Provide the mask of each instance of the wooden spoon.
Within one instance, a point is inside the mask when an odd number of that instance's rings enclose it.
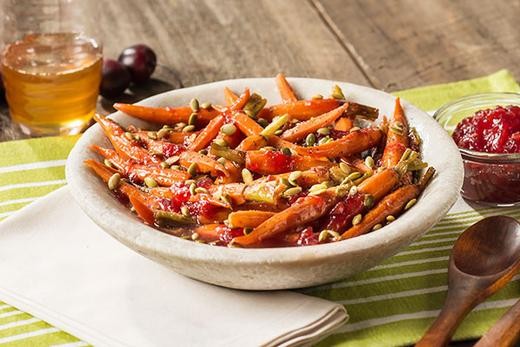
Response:
[[[421,347],[430,346],[446,346],[461,321],[475,306],[500,289],[520,270],[520,223],[513,218],[502,216],[487,217],[464,231],[456,241],[450,257],[448,275],[448,291],[443,308],[437,318],[423,337],[415,346]]]
[[[520,299],[515,305],[510,308],[474,346],[475,347],[510,347],[515,346],[520,339]]]

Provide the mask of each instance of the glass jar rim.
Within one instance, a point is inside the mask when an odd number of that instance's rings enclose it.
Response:
[[[465,103],[482,99],[495,97],[499,98],[501,97],[505,98],[510,97],[514,99],[518,99],[518,103],[520,104],[520,92],[488,92],[486,93],[471,94],[448,103],[442,106],[434,113],[433,117],[437,122],[441,116],[451,109]],[[463,158],[466,159],[491,163],[520,163],[520,153],[492,153],[477,151],[459,147],[460,152]]]

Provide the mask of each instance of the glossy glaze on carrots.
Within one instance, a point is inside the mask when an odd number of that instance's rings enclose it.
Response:
[[[158,124],[155,129],[124,128],[109,118],[95,116],[113,148],[90,147],[100,159],[85,162],[106,184],[115,197],[124,204],[145,223],[170,234],[197,242],[232,247],[267,247],[304,246],[338,241],[378,230],[415,204],[420,194],[435,173],[430,167],[421,178],[420,171],[425,168],[418,149],[416,132],[410,129],[400,101],[396,98],[394,115],[380,120],[378,109],[350,101],[338,86],[334,86],[330,97],[316,96],[308,100],[302,100],[283,75],[279,74],[275,79],[283,102],[271,105],[262,96],[247,89],[238,94],[226,87],[223,91],[224,105],[212,105],[193,99],[188,106],[158,108],[116,103],[115,108],[131,116]]]

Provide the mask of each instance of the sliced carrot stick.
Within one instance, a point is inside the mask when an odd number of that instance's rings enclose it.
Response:
[[[150,225],[154,225],[155,221],[154,213],[150,207],[143,200],[140,194],[135,191],[133,191],[127,195],[137,214],[145,223]]]
[[[336,122],[334,126],[334,129],[340,131],[349,131],[353,126],[353,120],[349,117],[340,117]]]
[[[339,139],[320,145],[312,147],[298,147],[297,152],[302,155],[306,155],[326,157],[330,158],[344,156],[350,156],[371,148],[378,144],[382,137],[382,131],[376,128],[366,128],[348,134]]]
[[[358,236],[366,233],[372,230],[375,225],[381,224],[385,221],[387,216],[399,214],[410,200],[415,198],[419,195],[420,191],[419,187],[416,185],[408,185],[400,188],[384,197],[378,204],[365,215],[360,223],[352,227],[343,233],[341,237],[342,239],[346,239]]]
[[[279,91],[283,102],[286,103],[294,102],[298,100],[298,99],[294,91],[286,79],[284,73],[280,73],[276,76],[276,80]]]
[[[191,108],[186,106],[178,107],[153,107],[120,103],[114,104],[114,108],[131,116],[151,122],[161,124],[173,125],[180,122],[187,123],[192,112],[193,112]],[[197,120],[204,124],[208,123],[212,119],[219,115],[219,111],[213,108],[208,109],[199,109]]]
[[[391,120],[388,128],[386,144],[381,161],[382,166],[391,167],[396,166],[409,144],[408,132],[409,130],[407,121],[400,103],[400,99],[396,97],[393,119]]]
[[[311,100],[299,100],[291,103],[274,105],[264,109],[259,112],[258,117],[270,120],[276,116],[287,114],[293,119],[303,120],[307,120],[311,118],[330,111],[340,106],[341,102],[335,99],[315,99]]]
[[[235,228],[238,227],[246,228],[247,227],[255,228],[263,222],[271,217],[275,214],[274,212],[255,210],[247,210],[243,211],[238,211],[230,213],[228,217],[228,221],[231,227]]]
[[[234,102],[229,108],[232,111],[237,111],[242,110],[249,100],[250,96],[251,96],[249,88],[246,88],[243,94],[237,99]]]
[[[259,246],[262,241],[284,232],[306,224],[316,220],[326,213],[331,206],[336,202],[336,198],[332,196],[327,196],[307,196],[299,199],[288,208],[274,215],[262,223],[249,234],[244,236],[236,237],[232,242],[244,247],[252,247]]]
[[[224,90],[224,95],[225,101],[228,106],[231,106],[239,97],[239,96],[235,94],[232,90],[227,87],[225,87]]]
[[[348,107],[348,103],[346,103],[329,112],[314,118],[299,123],[292,128],[285,131],[280,137],[287,141],[295,142],[306,137],[310,133],[312,133],[319,129],[327,126],[332,123],[344,113]]]
[[[363,181],[358,187],[359,192],[372,195],[376,201],[380,200],[383,197],[389,192],[398,184],[400,177],[398,171],[392,168],[386,168]]]
[[[264,136],[258,135],[251,135],[247,137],[239,144],[237,148],[238,150],[245,151],[257,150],[265,146],[267,146],[267,141]]]
[[[263,127],[261,126],[255,121],[251,118],[245,114],[241,112],[238,112],[234,114],[235,124],[239,129],[239,130],[247,136],[256,135],[260,134],[260,133],[263,129]]]
[[[127,160],[133,160],[140,163],[158,163],[159,160],[149,155],[148,151],[140,146],[136,141],[131,140],[124,136],[125,131],[114,121],[97,114],[94,117],[95,121],[100,125],[113,146],[120,156]]]
[[[160,185],[163,186],[171,186],[177,182],[180,182],[189,179],[189,175],[184,171],[163,168],[159,166],[153,166],[137,164],[131,161],[123,160],[125,159],[119,157],[114,150],[102,148],[94,145],[90,147],[90,148],[108,160],[121,171],[123,175],[129,177],[131,176],[142,183],[146,177],[150,177]]]
[[[188,150],[193,151],[198,151],[208,146],[212,140],[216,138],[219,133],[220,129],[225,121],[224,116],[220,115],[211,120],[209,124],[198,134],[193,143],[189,144]]]
[[[185,151],[180,155],[180,159],[179,164],[183,167],[188,168],[195,163],[197,168],[197,172],[204,173],[209,173],[213,176],[216,177],[224,175],[225,176],[229,176],[229,174],[224,166],[211,157],[192,151]]]

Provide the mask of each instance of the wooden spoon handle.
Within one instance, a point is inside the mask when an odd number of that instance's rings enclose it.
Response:
[[[504,347],[515,346],[515,343],[520,340],[520,300],[506,312],[475,345],[475,347]]]
[[[458,292],[452,292],[448,291],[448,295],[446,299],[443,307],[439,315],[422,338],[417,342],[416,347],[431,347],[446,346],[453,335],[456,329],[467,314],[476,304],[468,299],[460,296]]]

